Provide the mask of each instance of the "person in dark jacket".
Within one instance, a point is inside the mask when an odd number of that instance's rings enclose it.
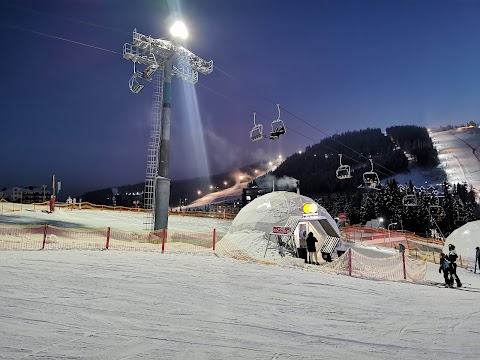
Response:
[[[307,244],[308,257],[309,261],[310,264],[314,264],[319,265],[317,256],[316,243],[319,241],[314,237],[312,232],[309,232],[306,240]],[[315,262],[314,263],[313,258],[315,258]]]
[[[476,248],[475,261],[475,272],[476,274],[477,265],[478,263],[478,267],[480,271],[480,247],[477,246]]]
[[[456,284],[457,282],[457,287],[461,287],[463,285],[462,284],[456,272],[457,266],[456,261],[458,257],[457,253],[456,252],[455,247],[452,243],[448,245],[449,251],[449,253],[447,258],[450,263],[450,278],[452,286],[455,278]]]
[[[445,287],[453,287],[453,279],[449,277],[451,266],[450,268],[450,263],[444,253],[441,253],[440,262],[439,272],[440,274],[443,270],[444,281],[445,279]]]

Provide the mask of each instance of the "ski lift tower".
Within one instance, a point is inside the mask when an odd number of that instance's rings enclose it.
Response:
[[[144,198],[144,208],[148,211],[144,222],[147,230],[167,229],[170,189],[169,169],[170,147],[170,118],[171,96],[171,82],[172,76],[177,76],[183,80],[195,84],[198,80],[198,72],[207,75],[213,71],[213,61],[206,61],[185,48],[172,41],[161,39],[156,39],[140,33],[135,29],[133,33],[133,44],[125,43],[123,49],[123,57],[133,62],[133,74],[129,82],[129,88],[134,93],[140,92],[144,86],[144,82],[153,82],[152,119],[148,151]],[[170,30],[172,37],[186,38],[188,33],[184,23],[176,22]],[[142,69],[137,69],[137,64],[141,65]]]

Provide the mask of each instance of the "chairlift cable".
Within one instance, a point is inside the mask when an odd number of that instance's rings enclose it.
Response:
[[[0,25],[13,29],[32,33],[75,44],[119,55],[123,55],[121,53],[108,49],[100,47],[58,36],[37,31],[23,27],[0,23]],[[338,154],[341,153],[340,152],[323,144],[317,143],[318,140],[313,139],[289,127],[285,127],[297,134],[311,140],[314,144],[318,144],[323,147]],[[283,107],[280,108],[303,122],[327,136],[330,136],[322,130],[307,122]],[[220,93],[203,84],[199,83],[199,85],[235,103],[235,100],[226,95]],[[334,140],[360,156],[368,159],[367,157],[350,148],[339,141]],[[350,159],[359,164],[363,164],[363,163],[349,156],[344,154],[345,157]],[[233,79],[236,79],[227,72],[216,67],[221,72]],[[394,175],[398,175],[396,173],[378,164],[376,165],[388,171]],[[256,114],[271,120],[269,117],[257,111]],[[263,96],[261,97],[276,105],[278,104]],[[387,177],[390,176],[382,172],[377,172]]]
[[[104,48],[73,40],[62,37],[57,36],[41,32],[26,28],[18,26],[9,25],[9,24],[0,23],[1,26],[7,27],[15,30],[19,30],[36,34],[68,42],[87,47],[96,49],[115,54],[122,55],[121,53],[108,49]]]
[[[31,8],[14,4],[4,4],[5,6],[17,9],[18,10],[31,12],[43,15],[64,19],[68,21],[75,22],[81,24],[99,28],[113,31],[126,34],[131,34],[131,31],[127,31],[120,29],[108,26],[98,24],[74,18],[61,15],[55,14],[41,10],[38,10]]]

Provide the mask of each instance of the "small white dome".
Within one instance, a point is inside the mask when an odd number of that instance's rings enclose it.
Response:
[[[304,203],[315,203],[311,198],[291,192],[281,191],[277,191],[266,194],[255,199],[244,207],[237,215],[233,221],[229,230],[219,243],[219,246],[224,241],[247,252],[251,258],[263,259],[269,236],[272,231],[274,226],[290,226],[293,233],[298,221],[302,219]],[[339,230],[335,222],[325,209],[317,204],[319,217],[328,222],[331,227],[330,232],[334,232],[340,238]],[[320,231],[324,231],[317,220],[315,226]]]
[[[462,257],[462,260],[468,261],[470,266],[474,267],[474,260],[476,251],[475,247],[480,246],[480,220],[470,222],[453,231],[447,238],[444,245],[443,250],[444,253],[449,254],[448,245],[453,244],[458,255]]]

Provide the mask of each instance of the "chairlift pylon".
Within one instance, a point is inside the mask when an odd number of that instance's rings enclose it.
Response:
[[[263,134],[263,125],[261,124],[256,124],[256,114],[254,111],[253,116],[254,114],[253,119],[254,125],[251,131],[250,132],[250,138],[252,141],[256,141],[261,140],[265,137]]]
[[[352,178],[350,167],[349,165],[343,165],[342,162],[342,154],[338,154],[339,156],[340,162],[340,166],[337,168],[336,173],[336,177],[341,180],[346,179]]]
[[[272,132],[270,134],[270,139],[278,139],[278,138],[286,133],[286,129],[284,123],[280,118],[280,104],[275,104],[277,105],[278,113],[278,118],[271,123],[272,128]]]
[[[373,161],[374,160],[370,159],[369,160],[371,164],[371,170],[364,173],[363,176],[363,187],[369,189],[374,189],[378,190],[377,187],[380,184],[380,180],[377,173],[373,170]]]

